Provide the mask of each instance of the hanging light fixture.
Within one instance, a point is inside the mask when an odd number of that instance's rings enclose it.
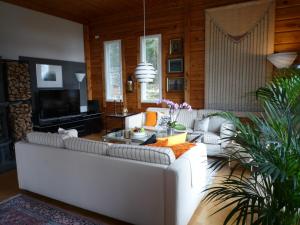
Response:
[[[154,79],[157,74],[157,72],[153,65],[151,63],[147,63],[146,55],[144,61],[143,61],[137,65],[135,72],[136,79],[141,83],[149,83],[153,82]],[[143,0],[144,16],[144,39],[142,43],[142,47],[144,50],[145,53],[146,51],[146,9],[145,0]]]

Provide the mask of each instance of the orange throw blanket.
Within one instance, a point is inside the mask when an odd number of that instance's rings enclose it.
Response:
[[[153,144],[149,144],[148,146],[157,147],[169,147],[174,152],[176,159],[178,158],[193,147],[197,145],[196,144],[185,142],[187,143],[183,143],[171,146],[168,146],[168,142],[167,140],[163,140],[161,141],[157,141],[157,142]]]

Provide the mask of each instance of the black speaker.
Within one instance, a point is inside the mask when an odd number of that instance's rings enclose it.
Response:
[[[97,100],[88,100],[88,113],[98,113],[100,112],[99,101]]]

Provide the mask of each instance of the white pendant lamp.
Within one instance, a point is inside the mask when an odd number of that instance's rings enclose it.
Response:
[[[272,54],[267,57],[268,59],[276,68],[280,69],[285,68],[289,68],[293,63],[297,57],[297,53],[295,52],[284,52],[282,53],[276,53]]]
[[[156,70],[151,63],[147,63],[146,59],[145,58],[145,62],[142,62],[137,65],[135,72],[136,79],[141,83],[149,83],[153,82],[154,79],[157,74],[157,72]],[[143,0],[144,16],[144,39],[143,43],[142,48],[144,48],[144,53],[146,50],[145,42],[146,32],[146,11],[145,0]]]

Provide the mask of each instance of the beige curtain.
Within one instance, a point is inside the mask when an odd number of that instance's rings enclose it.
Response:
[[[272,1],[256,1],[216,8],[206,10],[206,44],[205,49],[206,53],[205,62],[205,107],[208,109],[214,109],[238,111],[259,111],[260,107],[252,93],[258,88],[265,85],[266,81],[270,78],[272,68],[271,64],[267,62],[267,55],[273,53],[274,49],[274,17],[275,3]]]

